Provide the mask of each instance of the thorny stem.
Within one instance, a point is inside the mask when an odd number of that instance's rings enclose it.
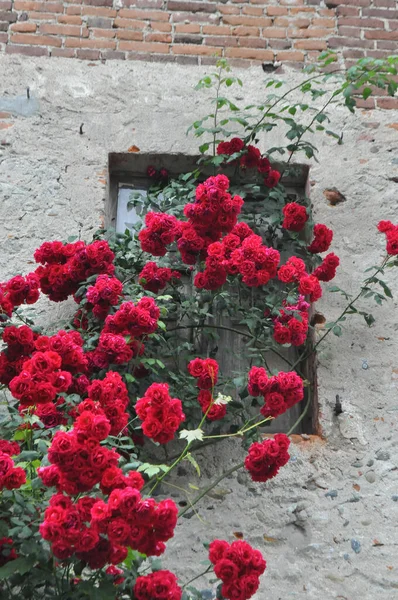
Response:
[[[227,438],[230,437],[242,436],[243,435],[249,431],[257,427],[259,427],[266,422],[267,422],[272,419],[272,417],[268,417],[256,423],[245,429],[243,429],[235,433],[206,436],[205,435],[203,439]]]
[[[199,494],[193,500],[188,506],[184,508],[179,512],[178,517],[181,517],[206,495],[210,491],[215,487],[225,478],[229,476],[244,466],[244,461],[243,461],[235,465],[215,479],[212,483]],[[303,412],[293,425],[286,435],[290,436],[303,419],[307,412],[310,405],[310,400],[311,396],[309,391],[308,395],[308,399],[305,407]]]
[[[194,577],[186,583],[184,584],[182,589],[184,589],[186,587],[194,581],[200,578],[205,575],[211,570],[212,566],[213,565],[209,565],[205,571]]]
[[[218,75],[218,83],[216,93],[216,106],[214,114],[214,129],[218,128],[217,127],[218,105],[219,94],[221,86],[221,79],[222,67],[220,67]],[[214,132],[213,135],[213,157],[217,156],[216,155],[216,132]]]

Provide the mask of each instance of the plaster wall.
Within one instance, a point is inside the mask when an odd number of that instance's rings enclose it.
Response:
[[[324,439],[299,437],[293,446],[291,460],[276,479],[265,485],[252,484],[243,473],[226,480],[198,506],[199,518],[191,512],[178,526],[176,536],[168,545],[167,559],[184,582],[197,573],[206,554],[199,541],[209,541],[215,537],[230,539],[236,530],[263,552],[269,565],[257,597],[290,600],[340,599],[393,600],[398,598],[398,356],[396,300],[373,310],[377,322],[371,329],[352,317],[341,339],[330,335],[318,355],[320,423]],[[11,114],[9,127],[0,131],[0,280],[31,271],[33,250],[44,240],[63,239],[80,233],[86,240],[102,223],[107,192],[107,153],[124,151],[134,144],[144,151],[195,153],[196,141],[184,135],[188,124],[207,111],[206,94],[192,90],[200,75],[212,68],[170,64],[113,62],[108,64],[3,55],[0,59],[0,110]],[[336,232],[332,248],[342,262],[335,283],[350,293],[357,290],[365,268],[378,263],[383,257],[384,239],[375,230],[380,218],[397,221],[397,193],[398,143],[398,118],[392,111],[363,111],[353,116],[343,109],[333,110],[331,128],[344,133],[344,145],[338,146],[328,138],[317,138],[321,162],[310,167],[311,195],[315,219],[330,226]],[[238,446],[226,442],[225,449],[202,457],[203,476],[197,485],[204,486],[211,475],[219,474],[242,457]],[[264,75],[258,66],[240,72],[245,88],[236,100],[247,104],[261,98]],[[326,291],[318,307],[330,321],[337,317],[344,303],[340,296]],[[334,208],[326,201],[322,190],[335,186],[347,199]],[[336,418],[334,411],[336,393],[340,396],[344,412]],[[301,77],[295,70],[280,76],[291,84]],[[386,275],[392,288],[398,289],[398,277],[392,273]],[[270,135],[260,141],[263,150],[276,142]],[[68,311],[61,305],[57,307],[57,319]],[[47,308],[41,305],[42,316],[48,318]],[[178,485],[187,485],[182,472]],[[30,101],[26,99],[26,87],[30,87]]]

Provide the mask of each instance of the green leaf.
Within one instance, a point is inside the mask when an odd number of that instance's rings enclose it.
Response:
[[[372,89],[369,87],[365,87],[362,93],[363,99],[367,100],[366,99],[372,94]]]
[[[339,337],[342,335],[342,329],[339,325],[335,325],[332,330],[333,334]]]
[[[21,557],[11,561],[0,567],[0,580],[8,578],[12,575],[16,573],[24,574],[31,570],[37,559],[33,555],[28,557]]]
[[[393,298],[392,292],[385,282],[379,279],[378,282],[383,289],[386,296],[390,298]]]

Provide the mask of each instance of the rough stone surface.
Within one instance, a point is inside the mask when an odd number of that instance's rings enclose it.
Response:
[[[369,329],[358,319],[351,318],[340,339],[330,335],[318,354],[320,425],[325,439],[300,439],[292,446],[290,463],[268,484],[254,484],[241,474],[222,481],[212,495],[197,505],[198,514],[180,521],[174,540],[169,543],[166,564],[172,564],[183,582],[196,575],[206,554],[201,543],[217,537],[233,540],[233,532],[241,532],[245,539],[263,551],[269,565],[256,598],[295,600],[341,599],[392,600],[398,596],[397,540],[398,432],[398,355],[396,302],[390,301],[386,307],[372,309],[377,323]],[[11,111],[14,99],[23,96],[28,85],[39,110],[14,116],[14,126],[0,132],[0,248],[2,259],[0,280],[32,270],[32,252],[43,241],[80,234],[86,239],[100,226],[107,194],[106,173],[108,151],[126,151],[133,144],[146,151],[196,151],[196,141],[184,134],[189,123],[207,112],[206,92],[194,92],[193,86],[204,69],[168,64],[128,63],[94,64],[66,60],[3,56],[0,61],[1,97]],[[344,134],[344,145],[338,146],[329,138],[319,138],[320,162],[311,168],[311,196],[316,221],[330,225],[335,233],[332,250],[342,258],[335,284],[354,294],[366,268],[381,261],[385,243],[374,227],[380,218],[397,221],[397,184],[390,178],[397,175],[398,135],[390,112],[357,112],[354,117],[342,109],[334,109],[330,128]],[[210,449],[198,456],[203,472],[201,480],[192,479],[201,489],[212,478],[243,457],[238,445],[225,442],[213,457]],[[235,101],[250,103],[261,98],[264,75],[258,67],[242,72],[245,86]],[[339,295],[326,292],[319,308],[329,322],[336,318],[345,304]],[[347,200],[333,207],[326,201],[323,190],[336,187]],[[166,486],[161,491],[186,502],[184,494]],[[343,413],[336,418],[334,411],[336,394],[341,398]],[[270,133],[260,141],[263,149],[276,143]],[[67,314],[68,306],[58,305],[53,320]],[[392,288],[398,290],[397,276],[391,272],[387,276]],[[192,494],[183,471],[177,482]],[[300,75],[287,72],[282,77],[293,84]],[[202,581],[203,589],[212,587]]]

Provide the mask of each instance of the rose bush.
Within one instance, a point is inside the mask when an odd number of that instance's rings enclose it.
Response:
[[[300,367],[330,331],[339,336],[346,314],[360,313],[370,325],[374,317],[354,306],[358,297],[373,295],[378,304],[392,294],[379,275],[388,266],[397,266],[397,226],[383,220],[378,227],[387,237],[387,255],[337,320],[327,325],[321,339],[314,343],[309,306],[322,296],[322,284],[334,278],[340,259],[332,252],[325,257],[334,236],[326,224],[314,224],[305,199],[290,202],[282,181],[287,168],[276,165],[257,147],[255,136],[265,122],[261,118],[256,128],[240,118],[244,131],[240,137],[224,131],[213,114],[215,125],[208,130],[195,124],[197,135],[210,132],[213,137],[213,155],[193,173],[172,180],[165,170],[147,169],[154,182],[140,212],[143,222],[124,235],[101,231],[90,244],[79,240],[45,242],[33,253],[38,268],[25,276],[18,275],[0,285],[0,322],[3,347],[0,354],[0,381],[8,396],[7,413],[1,422],[0,457],[0,583],[9,598],[53,599],[108,598],[147,600],[201,599],[201,592],[175,574],[161,568],[159,561],[175,531],[177,519],[184,514],[170,498],[155,499],[154,492],[182,460],[196,468],[195,452],[203,443],[214,444],[227,437],[240,437],[246,458],[225,474],[244,467],[254,482],[267,482],[289,461],[289,436],[310,406],[312,382],[304,377]],[[244,541],[206,540],[208,552],[205,574],[213,570],[217,580],[217,598],[247,600],[255,594],[267,565],[260,552]],[[28,318],[22,307],[44,299],[58,303],[72,297],[77,306],[68,326],[53,333]],[[217,344],[219,333],[224,330],[246,337],[249,360],[247,371],[237,374],[222,372]],[[264,439],[262,427],[305,399],[306,407],[289,432]],[[166,464],[154,463],[151,449],[177,441],[178,455]],[[268,366],[271,355],[277,355],[287,366],[282,372]],[[216,105],[236,111],[229,101],[217,95]],[[235,81],[222,75],[223,63],[217,80],[228,87]],[[290,154],[303,147],[301,133],[295,148],[287,146]],[[190,509],[220,478],[190,502]],[[285,350],[290,347],[297,353],[294,362]],[[141,198],[131,199],[138,207]]]

